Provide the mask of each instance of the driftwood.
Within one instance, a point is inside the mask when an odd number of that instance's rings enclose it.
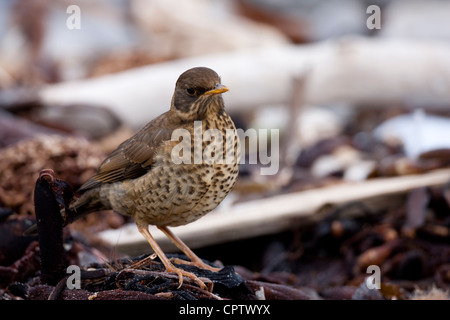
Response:
[[[330,204],[338,205],[356,201],[363,202],[374,211],[400,205],[406,193],[417,188],[443,185],[450,180],[450,169],[440,169],[429,173],[389,178],[382,178],[356,183],[346,183],[323,188],[275,196],[268,198],[236,204],[229,209],[218,210],[189,225],[173,228],[174,232],[192,248],[205,246],[263,235],[276,233],[291,228],[294,222],[301,218],[314,218],[315,213],[321,208]],[[108,230],[99,234],[101,239],[116,247],[119,251],[134,255],[148,252],[149,248],[148,244],[132,223],[117,230]],[[163,249],[176,251],[176,249],[168,239],[158,230],[151,227],[150,231]]]
[[[342,102],[353,104],[387,105],[399,102],[432,106],[440,106],[450,101],[450,93],[447,89],[450,85],[450,44],[437,41],[400,40],[396,39],[342,38],[310,45],[282,45],[273,47],[180,59],[133,69],[114,74],[83,80],[50,85],[41,89],[39,95],[43,103],[63,105],[78,103],[106,106],[112,110],[130,126],[139,127],[168,109],[175,82],[180,73],[193,66],[207,66],[216,70],[222,77],[223,83],[230,87],[230,92],[223,96],[229,111],[240,110],[275,104],[288,104],[293,88],[292,80],[302,74],[307,74],[304,96],[304,104],[326,104]]]

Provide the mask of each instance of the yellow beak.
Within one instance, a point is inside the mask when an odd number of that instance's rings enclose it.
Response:
[[[217,84],[214,89],[207,91],[202,95],[211,95],[220,94],[229,91],[228,87],[225,87],[227,86],[221,84]]]

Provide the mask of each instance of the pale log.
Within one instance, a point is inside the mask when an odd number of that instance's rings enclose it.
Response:
[[[319,209],[328,204],[338,205],[357,201],[362,202],[375,210],[390,208],[394,205],[399,205],[406,193],[414,189],[423,187],[445,185],[450,179],[450,169],[440,169],[428,173],[387,178],[381,178],[355,183],[344,183],[337,185],[305,191],[279,195],[268,198],[240,203],[226,209],[212,212],[201,219],[190,224],[172,229],[190,248],[195,248],[264,235],[277,233],[291,228],[294,222],[302,218],[313,218]],[[133,223],[116,230],[110,230],[100,233],[101,239],[114,246],[120,251],[133,255],[137,254],[148,253],[150,249],[146,241],[137,230]],[[172,243],[156,228],[151,227],[150,230],[163,250],[176,251]]]

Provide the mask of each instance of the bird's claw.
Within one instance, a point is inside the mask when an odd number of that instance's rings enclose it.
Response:
[[[172,266],[174,268],[169,268],[165,271],[170,272],[172,272],[177,274],[179,279],[179,285],[176,289],[180,289],[183,283],[183,277],[186,277],[191,279],[197,283],[200,287],[201,289],[206,290],[210,292],[212,292],[213,288],[213,283],[208,279],[207,283],[210,285],[208,289],[208,286],[204,282],[193,273],[184,270],[176,267]]]

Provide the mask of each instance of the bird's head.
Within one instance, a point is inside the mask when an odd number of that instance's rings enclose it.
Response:
[[[228,91],[228,88],[220,83],[220,78],[216,72],[206,67],[197,67],[188,70],[181,74],[176,83],[175,91],[172,99],[171,110],[177,114],[183,121],[200,120],[204,118],[209,111],[214,112],[219,112],[223,110],[224,105],[221,93]]]

